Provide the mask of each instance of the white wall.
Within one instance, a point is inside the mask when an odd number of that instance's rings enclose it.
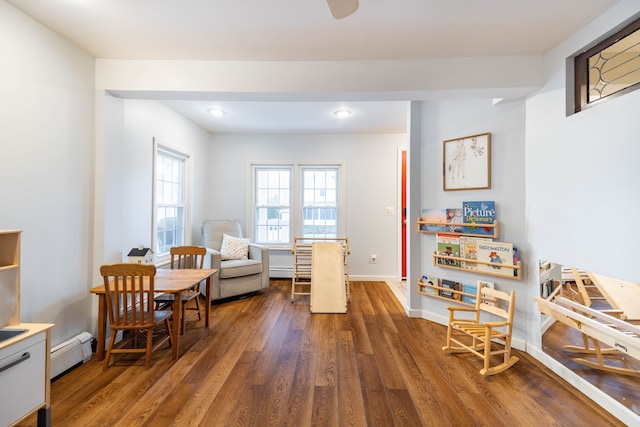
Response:
[[[126,261],[126,256],[130,249],[142,244],[150,248],[152,231],[153,138],[190,156],[190,182],[192,206],[189,237],[193,243],[200,243],[199,225],[206,216],[208,183],[210,134],[159,101],[119,99],[104,94],[106,123],[104,131],[107,135],[102,159],[97,160],[104,162],[104,200],[103,204],[104,230],[95,231],[105,239],[104,254],[98,262],[107,263]]]
[[[494,282],[497,288],[505,291],[516,290],[516,324],[513,337],[522,344],[526,339],[527,291],[534,277],[528,270],[533,264],[530,258],[530,247],[526,233],[524,206],[525,202],[524,169],[525,134],[524,130],[525,114],[524,100],[493,104],[491,99],[468,99],[464,100],[447,100],[422,102],[422,144],[421,209],[436,208],[442,209],[461,206],[463,201],[493,200],[496,204],[497,219],[499,223],[499,237],[495,240],[513,243],[517,247],[525,265],[522,281],[496,277],[486,276],[473,272],[458,271],[434,266],[432,256],[436,246],[436,236],[432,234],[420,234],[422,259],[421,271],[412,272],[410,286],[417,288],[417,280],[421,274],[459,281],[466,284],[475,284],[478,278]],[[491,132],[491,188],[484,190],[443,191],[443,141],[487,132]],[[422,311],[422,317],[446,325],[448,313],[445,307],[451,304],[438,299],[422,296],[410,309]]]
[[[55,322],[52,339],[54,345],[81,331],[90,329],[92,300],[88,292],[90,280],[93,159],[93,123],[94,59],[87,54],[6,3],[0,1],[0,52],[2,65],[0,71],[0,229],[22,229],[21,302],[21,320],[28,322]]]
[[[243,135],[213,135],[210,161],[209,214],[213,218],[239,219],[246,226],[250,200],[249,163],[254,162],[344,162],[344,177],[346,184],[346,234],[349,238],[350,250],[349,267],[351,276],[370,277],[397,277],[398,269],[396,246],[398,239],[399,216],[396,208],[399,195],[398,147],[406,147],[406,134],[348,135],[318,135],[296,134],[260,135],[247,134]],[[274,251],[270,256],[271,265],[292,267],[291,253]],[[371,264],[367,261],[372,253],[378,256],[378,264]],[[386,207],[394,207],[394,216],[386,216]]]
[[[640,4],[636,1],[622,1],[545,56],[547,78],[545,86],[527,99],[526,148],[527,236],[531,243],[531,261],[546,260],[640,283],[640,273],[634,261],[638,231],[634,221],[634,212],[640,211],[640,169],[637,162],[640,155],[638,113],[640,109],[640,90],[635,92],[613,99],[574,115],[566,116],[566,91],[565,62],[567,58],[635,14],[640,13]],[[640,418],[546,355],[541,348],[541,317],[532,299],[538,292],[537,286],[531,286],[529,294],[529,331],[528,344],[530,352],[544,363],[629,425],[638,425]]]

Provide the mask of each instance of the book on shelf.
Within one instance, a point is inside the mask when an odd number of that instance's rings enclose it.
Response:
[[[422,276],[421,281],[423,283],[427,285],[436,286],[440,286],[440,279],[436,277],[430,276]],[[422,288],[424,293],[432,295],[437,295],[439,294],[439,290],[431,287],[429,286],[425,286]]]
[[[494,227],[483,227],[481,225],[494,224],[496,218],[495,201],[464,201],[462,205],[463,223],[468,224],[475,224],[463,227],[463,232],[466,233],[481,235],[494,235]]]
[[[436,258],[437,264],[454,266],[456,267],[460,267],[460,260],[450,260],[445,257],[453,257],[460,258],[460,236],[451,234],[437,234],[437,253],[438,257]]]
[[[540,294],[542,298],[547,298],[556,289],[556,286],[558,286],[559,282],[558,282],[552,278],[548,278],[541,283],[541,290]]]
[[[495,284],[492,282],[490,282],[482,280],[477,280],[477,287],[483,288],[486,287],[493,289],[495,289]],[[495,299],[491,298],[481,300],[484,304],[495,306],[495,303],[496,305]],[[475,297],[474,299],[474,305],[475,303]],[[476,291],[477,293],[477,289],[476,287]]]
[[[473,260],[477,260],[477,242],[490,242],[493,240],[491,238],[487,238],[467,236],[460,236],[460,248],[461,258]],[[467,262],[461,261],[461,267],[465,269],[472,270],[477,270],[477,263],[473,262]]]
[[[446,225],[446,232],[459,233],[463,232],[463,225],[455,225],[451,223],[459,224],[463,224],[463,218],[462,209],[458,208],[446,208],[446,223],[452,225]]]
[[[463,284],[463,292],[469,294],[474,295],[472,296],[468,295],[464,295],[462,296],[462,300],[463,302],[475,305],[476,304],[477,286],[478,285],[472,284]]]
[[[491,273],[495,273],[507,276],[514,276],[514,268],[501,266],[504,264],[513,265],[513,243],[503,242],[489,241],[491,242],[477,242],[477,253],[478,261],[482,261],[490,264],[477,263],[477,270]]]
[[[446,209],[423,209],[422,212],[421,220],[425,222],[429,222],[429,224],[420,224],[420,229],[426,231],[442,232],[446,231]]]
[[[441,279],[441,287],[445,289],[440,289],[440,296],[446,298],[460,300],[460,294],[453,292],[454,291],[463,291],[462,283],[446,279]]]

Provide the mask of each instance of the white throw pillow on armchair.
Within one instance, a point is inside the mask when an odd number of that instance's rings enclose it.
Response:
[[[229,260],[248,259],[248,250],[250,239],[248,238],[240,238],[234,237],[223,233],[223,237],[220,251],[222,260]]]

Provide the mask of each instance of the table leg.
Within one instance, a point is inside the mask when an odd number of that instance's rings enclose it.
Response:
[[[98,324],[97,326],[98,330],[96,354],[97,359],[101,361],[104,360],[105,354],[106,325],[107,318],[105,294],[98,294]]]
[[[177,292],[179,293],[174,294],[174,300],[172,305],[173,309],[172,315],[173,319],[173,340],[174,340],[172,348],[172,359],[177,361],[179,353],[179,342],[180,330],[182,307],[181,308],[182,302],[181,293]]]
[[[212,287],[212,279],[210,275],[206,280],[206,284],[205,311],[205,328],[209,328],[210,316],[211,300],[210,295],[211,297]]]

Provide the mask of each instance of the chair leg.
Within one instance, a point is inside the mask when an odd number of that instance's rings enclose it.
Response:
[[[112,349],[115,343],[116,333],[116,332],[112,330],[112,334],[110,338],[110,340],[103,364],[103,371],[108,367],[111,355]]]
[[[199,303],[200,297],[200,295],[199,295],[195,298],[196,308],[197,312],[198,320],[202,320],[201,316],[200,305],[200,301]]]
[[[182,306],[182,310],[180,322],[181,335],[185,333],[185,326],[186,306],[186,302],[183,302]]]
[[[149,328],[151,329],[147,329],[147,334],[146,351],[146,355],[145,359],[146,367],[148,370],[150,367],[151,361],[151,357],[153,345],[153,328]]]
[[[491,352],[491,337],[488,333],[485,337],[484,356],[484,370],[482,371],[486,372],[489,371],[490,366]]]

